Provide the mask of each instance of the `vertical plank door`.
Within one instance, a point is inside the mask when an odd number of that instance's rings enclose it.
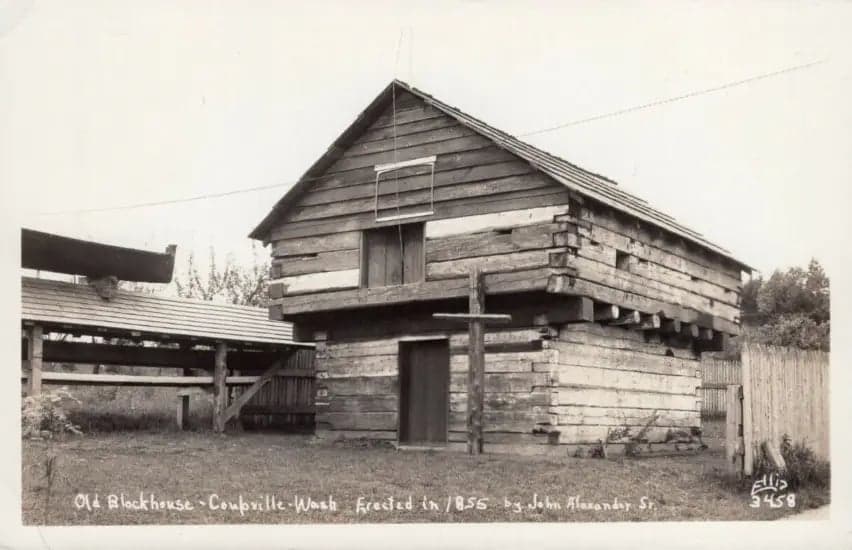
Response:
[[[400,444],[442,444],[447,442],[447,428],[449,404],[449,345],[447,340],[427,340],[429,341],[400,342]]]

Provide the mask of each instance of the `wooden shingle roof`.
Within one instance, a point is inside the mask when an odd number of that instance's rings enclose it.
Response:
[[[373,120],[378,117],[391,101],[394,86],[415,95],[434,108],[455,119],[461,124],[490,139],[497,145],[525,160],[537,169],[578,193],[672,233],[733,261],[749,270],[748,265],[737,259],[727,250],[709,241],[699,233],[679,223],[671,216],[653,208],[644,200],[619,188],[614,181],[579,167],[561,158],[546,152],[492,126],[400,80],[393,80],[337,139],[323,156],[314,163],[302,177],[279,201],[249,236],[256,239],[266,240],[269,232],[276,220],[319,175],[338,159],[347,146],[356,139]]]
[[[191,339],[202,341],[225,341],[237,343],[275,345],[294,345],[292,324],[279,321],[269,321],[267,309],[186,299],[166,297],[120,290],[110,300],[102,299],[90,285],[60,281],[22,277],[22,321],[67,330],[73,329],[95,333],[99,330],[113,334],[134,333],[158,339],[165,337]]]

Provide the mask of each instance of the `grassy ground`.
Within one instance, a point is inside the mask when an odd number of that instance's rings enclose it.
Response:
[[[712,447],[704,455],[634,460],[564,459],[486,455],[477,458],[455,453],[404,452],[358,444],[318,443],[306,436],[245,433],[217,436],[208,432],[120,433],[78,436],[61,441],[23,441],[23,512],[25,524],[102,524],[408,522],[744,520],[772,519],[823,503],[826,495],[800,494],[795,509],[750,508],[748,490],[725,481],[720,473],[721,449]],[[109,509],[110,493],[138,501],[142,491],[144,499],[189,503],[193,510],[136,510],[120,507]],[[357,501],[386,503],[388,496],[405,503],[410,495],[413,509],[358,512]],[[268,505],[265,496],[274,496],[283,508],[271,511],[210,509],[224,503]],[[331,494],[336,510],[296,511],[293,501],[298,498],[327,502]],[[571,508],[571,496],[585,504],[620,503],[617,511]],[[529,503],[546,499],[561,505],[560,509],[529,508]],[[423,497],[434,502],[438,510],[422,509]],[[86,498],[93,507],[96,494],[101,508],[85,509]]]

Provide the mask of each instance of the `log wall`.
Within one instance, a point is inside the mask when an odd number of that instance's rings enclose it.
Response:
[[[486,452],[565,455],[590,453],[615,430],[628,428],[630,437],[637,434],[648,424],[640,449],[653,450],[697,443],[692,430],[700,427],[700,399],[696,391],[701,382],[698,362],[690,350],[670,347],[643,336],[643,332],[591,323],[578,323],[563,325],[554,339],[538,328],[519,328],[486,332],[484,435]],[[396,442],[399,409],[398,352],[400,340],[411,336],[326,342],[318,350],[317,435],[327,438],[363,438]],[[467,333],[425,333],[416,336],[447,337],[450,343],[449,446],[464,450],[466,439],[466,411]],[[610,452],[622,451],[628,438],[614,438],[609,443]]]
[[[554,354],[551,365],[551,405],[548,411],[551,416],[552,431],[558,432],[558,443],[592,450],[617,429],[627,427],[634,437],[648,424],[644,444],[663,444],[688,441],[691,428],[700,428],[700,399],[696,391],[701,382],[698,361],[689,350],[669,347],[646,337],[639,331],[590,323],[578,323],[561,326],[558,338],[547,343]],[[612,442],[616,448],[626,442],[626,438],[613,438]]]
[[[467,276],[473,266],[484,270],[489,294],[539,290],[592,297],[597,301],[648,314],[659,314],[727,334],[739,333],[740,264],[571,191],[527,163],[405,91],[396,97],[396,109],[389,107],[336,158],[281,215],[267,238],[272,245],[271,317],[282,318],[313,312],[464,296]],[[434,212],[402,223],[424,223],[425,272],[422,282],[369,289],[363,282],[364,230],[399,224],[395,221],[377,221],[374,209],[378,197],[381,215]],[[430,169],[413,165],[384,175],[377,193],[375,165],[435,155],[434,180]]]
[[[398,335],[385,338],[333,341],[318,345],[316,360],[317,369],[317,435],[326,438],[362,438],[396,441],[399,408],[398,365],[399,342],[412,335]],[[537,425],[549,423],[550,375],[547,368],[552,352],[543,348],[542,335],[538,329],[497,330],[486,333],[486,359],[484,425],[485,442],[493,452],[494,445],[531,443],[546,436],[535,435]],[[444,332],[415,335],[419,337],[447,337],[450,347],[449,423],[448,434],[449,446],[463,449],[466,445],[466,412],[467,332]]]

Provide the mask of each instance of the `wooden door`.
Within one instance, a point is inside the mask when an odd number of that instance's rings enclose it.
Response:
[[[447,442],[447,429],[449,405],[449,345],[447,340],[400,342],[400,402],[399,437],[400,443],[411,444],[442,444]]]

